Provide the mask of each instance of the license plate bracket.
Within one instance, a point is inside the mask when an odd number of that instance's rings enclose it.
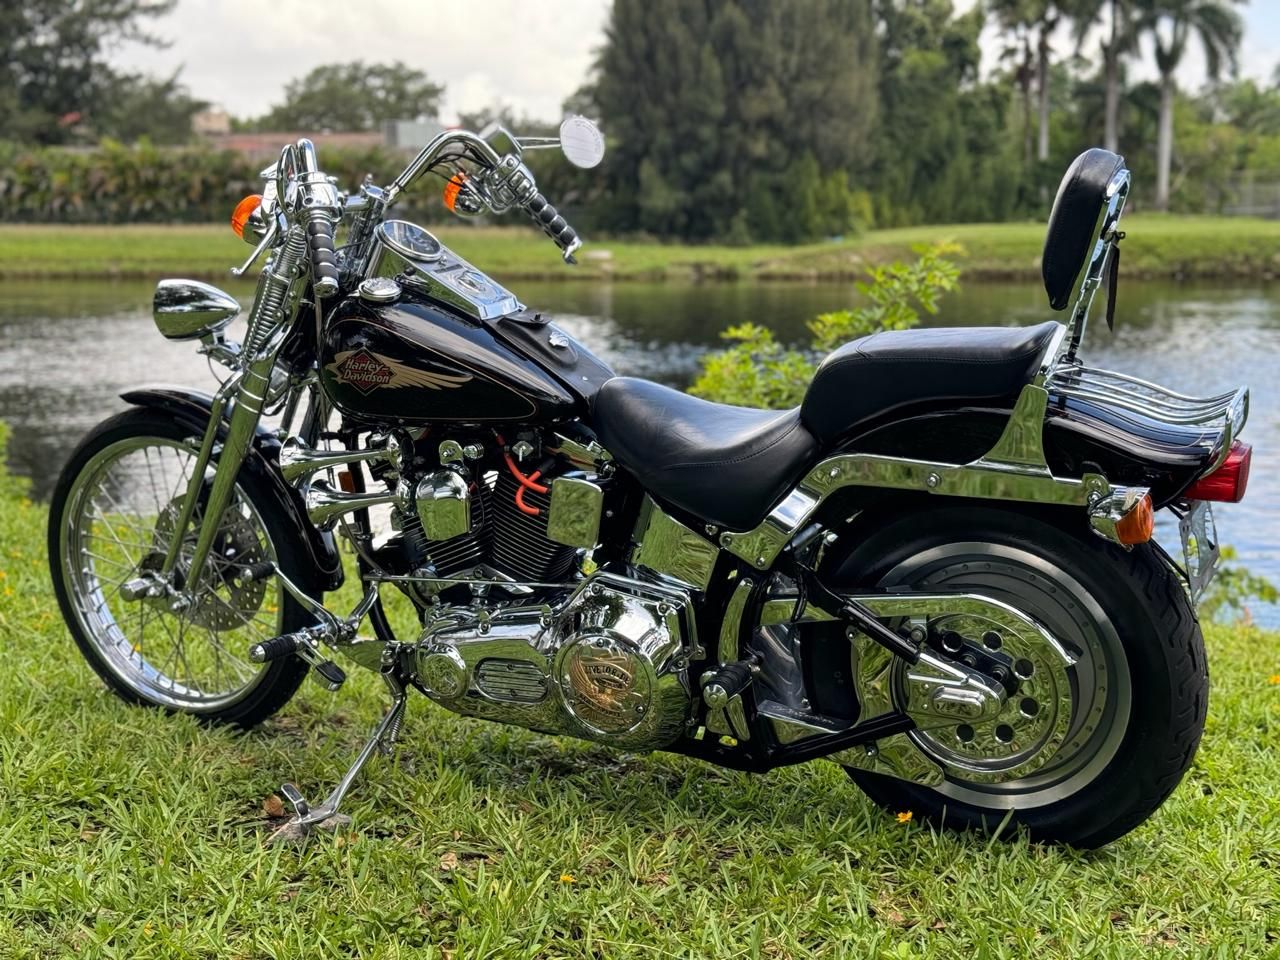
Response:
[[[1214,576],[1220,556],[1218,537],[1210,503],[1206,501],[1194,501],[1188,511],[1180,518],[1179,526],[1188,586],[1193,604],[1197,604]]]

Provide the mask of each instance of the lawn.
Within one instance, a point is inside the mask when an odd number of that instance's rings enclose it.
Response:
[[[284,777],[319,797],[349,762],[384,701],[376,678],[356,675],[336,697],[311,684],[276,719],[246,736],[127,706],[105,692],[74,650],[50,595],[43,544],[47,510],[0,476],[0,941],[0,957],[240,958],[423,957],[838,957],[879,958],[1278,957],[1280,945],[1280,638],[1248,626],[1214,627],[1208,633],[1214,687],[1205,741],[1190,775],[1152,822],[1110,847],[1090,854],[934,832],[875,810],[833,765],[818,763],[757,778],[666,755],[635,756],[453,717],[419,696],[412,704],[403,744],[394,762],[376,757],[351,797],[352,827],[290,846],[271,845],[264,803]]]
[[[685,246],[628,240],[588,239],[576,269],[563,268],[552,245],[531,229],[448,224],[434,229],[447,244],[486,270],[503,279],[808,279],[860,277],[868,265],[908,256],[914,244],[955,241],[965,249],[956,258],[971,279],[1038,279],[1045,225],[1032,223],[947,225],[871,231],[845,240],[794,246]],[[0,225],[0,277],[153,277],[173,274],[219,278],[249,251],[224,225],[44,226]],[[1280,275],[1280,222],[1242,218],[1135,215],[1126,218],[1123,266],[1126,275],[1158,277],[1270,277]]]

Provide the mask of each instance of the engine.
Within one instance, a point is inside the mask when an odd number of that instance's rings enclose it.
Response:
[[[391,521],[398,533],[382,549],[381,563],[419,578],[410,591],[421,605],[438,602],[438,597],[453,603],[466,602],[471,589],[459,580],[505,581],[514,585],[505,592],[513,596],[528,596],[531,591],[520,584],[563,584],[570,580],[583,543],[576,546],[552,539],[547,528],[552,513],[549,483],[572,471],[570,464],[549,456],[522,466],[503,447],[454,440],[432,443],[423,439],[412,448],[413,454],[397,473],[389,466],[374,476],[398,493]],[[516,449],[532,462],[533,443],[517,442]]]
[[[433,699],[455,712],[551,733],[570,735],[639,750],[662,748],[678,739],[694,717],[689,667],[697,645],[693,611],[688,595],[674,587],[598,572],[581,583],[563,602],[491,609],[475,608],[448,609],[427,624],[416,652],[417,684]]]

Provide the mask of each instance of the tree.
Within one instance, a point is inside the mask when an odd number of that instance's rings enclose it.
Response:
[[[1021,97],[1023,146],[1024,159],[1029,166],[1033,157],[1031,89],[1035,71],[1031,39],[1031,32],[1036,19],[1034,3],[1030,0],[990,0],[990,8],[1003,32],[1006,43],[1001,53],[1001,60],[1013,60],[1015,64],[1013,76]]]
[[[9,138],[54,144],[71,139],[73,128],[83,124],[94,126],[95,115],[109,105],[121,78],[104,62],[104,51],[124,40],[162,47],[163,42],[143,28],[145,23],[171,11],[175,0],[0,0],[0,93],[0,131]]]
[[[610,137],[610,155],[602,169],[610,197],[602,219],[614,228],[701,240],[732,233],[736,239],[794,240],[847,230],[848,179],[869,165],[868,144],[877,111],[874,32],[870,0],[721,0],[696,4],[680,0],[615,0],[590,95]]]
[[[1037,132],[1037,159],[1042,163],[1049,159],[1050,141],[1050,90],[1052,51],[1050,40],[1063,15],[1062,8],[1053,0],[1036,0],[1033,6],[1037,38],[1037,77],[1038,99]]]
[[[1139,35],[1135,0],[1073,0],[1069,9],[1074,22],[1077,45],[1082,45],[1087,34],[1097,25],[1103,33],[1100,43],[1103,65],[1104,101],[1104,147],[1113,152],[1119,152],[1119,115],[1123,60],[1136,49]]]
[[[117,77],[108,100],[96,113],[93,126],[96,133],[126,143],[131,143],[144,137],[156,144],[175,144],[187,142],[191,137],[191,121],[194,114],[207,107],[209,103],[193,98],[175,74],[164,80],[135,75]]]
[[[425,73],[398,61],[384,65],[355,62],[317,66],[305,76],[286,84],[284,102],[274,108],[257,123],[260,128],[295,131],[366,131],[375,129],[386,121],[433,118],[437,115],[444,88],[430,81]]]
[[[1160,86],[1160,109],[1157,140],[1157,165],[1156,208],[1167,211],[1169,205],[1174,129],[1174,107],[1177,88],[1174,74],[1185,54],[1192,34],[1199,38],[1205,56],[1207,71],[1211,79],[1219,78],[1225,63],[1234,74],[1243,33],[1242,19],[1233,6],[1240,0],[1145,0],[1139,27],[1152,38]]]

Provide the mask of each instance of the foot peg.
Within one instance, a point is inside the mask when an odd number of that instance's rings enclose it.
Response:
[[[752,677],[749,666],[741,661],[719,665],[716,669],[705,672],[700,679],[703,699],[708,708],[706,726],[711,732],[741,741],[750,740],[750,731],[742,698],[742,694],[750,684]]]
[[[310,631],[315,627],[275,637],[249,646],[249,659],[256,663],[264,663],[296,654],[312,665],[323,685],[331,692],[337,691],[346,680],[346,674],[336,663],[321,656]]]

